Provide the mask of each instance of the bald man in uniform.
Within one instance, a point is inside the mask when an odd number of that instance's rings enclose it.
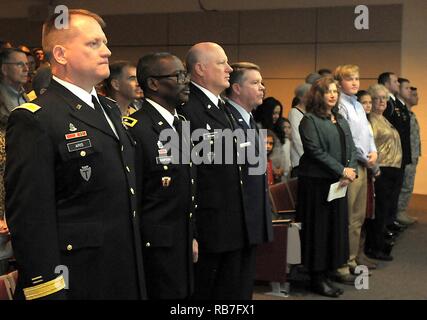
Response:
[[[243,186],[244,180],[242,172],[243,166],[239,165],[236,161],[226,164],[224,159],[230,151],[233,159],[237,159],[237,144],[235,140],[231,144],[233,150],[217,150],[213,149],[209,152],[211,161],[205,161],[197,167],[198,187],[198,207],[196,211],[196,223],[199,246],[199,260],[195,267],[195,299],[252,299],[252,293],[255,269],[254,230],[259,227],[251,224],[245,211]],[[191,74],[190,95],[188,103],[182,108],[181,112],[190,122],[191,130],[202,129],[206,130],[204,137],[199,143],[209,142],[214,147],[217,139],[222,139],[222,146],[227,144],[224,137],[219,134],[222,130],[235,130],[230,113],[219,95],[229,86],[230,73],[232,69],[228,63],[228,58],[222,47],[215,43],[206,42],[194,45],[187,54],[186,61],[187,69]],[[220,158],[214,154],[220,154],[224,155]]]

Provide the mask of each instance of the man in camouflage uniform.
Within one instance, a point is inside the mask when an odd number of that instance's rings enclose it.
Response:
[[[401,192],[399,196],[397,221],[403,224],[410,225],[418,220],[414,217],[408,216],[406,211],[413,191],[416,171],[418,160],[421,155],[420,128],[415,114],[411,109],[418,104],[418,97],[417,88],[411,87],[408,95],[402,95],[410,112],[410,135],[412,163],[407,165],[405,168],[403,183]]]

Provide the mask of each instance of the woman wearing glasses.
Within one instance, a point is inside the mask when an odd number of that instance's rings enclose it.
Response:
[[[368,231],[369,246],[367,253],[369,257],[380,260],[390,261],[394,258],[389,254],[389,248],[386,247],[384,237],[387,217],[396,215],[397,203],[400,191],[399,179],[401,169],[402,151],[399,133],[383,115],[383,113],[387,107],[387,102],[389,98],[389,92],[386,87],[380,84],[376,84],[369,87],[368,91],[372,97],[373,104],[370,119],[374,135],[375,142],[378,152],[378,164],[381,170],[381,175],[375,179],[375,191],[376,195],[375,202],[375,218],[373,225]]]

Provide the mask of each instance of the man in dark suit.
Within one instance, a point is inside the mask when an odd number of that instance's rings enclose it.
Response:
[[[190,145],[190,137],[182,137],[182,122],[175,108],[188,101],[190,80],[182,63],[178,58],[168,53],[156,53],[146,55],[139,60],[137,67],[137,78],[146,98],[141,109],[130,116],[123,118],[137,141],[137,177],[141,186],[140,209],[141,234],[143,242],[143,254],[147,286],[148,299],[185,299],[191,296],[193,289],[193,260],[197,262],[197,242],[194,238],[193,223],[193,216],[195,208],[195,167],[189,159]],[[171,141],[165,141],[161,138],[166,134],[171,136]],[[138,172],[141,167],[142,175]]]
[[[250,299],[252,294],[253,276],[253,248],[251,244],[253,233],[252,224],[247,220],[244,208],[244,200],[242,166],[235,161],[237,156],[237,145],[236,140],[231,141],[232,150],[218,150],[213,146],[220,145],[217,139],[222,139],[222,147],[227,144],[220,131],[234,129],[230,116],[224,107],[219,94],[229,86],[229,75],[232,70],[228,63],[227,57],[224,51],[217,43],[200,43],[193,46],[188,53],[186,59],[187,68],[191,74],[190,95],[189,102],[182,108],[182,112],[190,122],[191,130],[202,129],[206,131],[199,143],[211,145],[212,149],[203,156],[205,160],[198,167],[198,207],[196,211],[196,222],[199,246],[199,260],[195,267],[195,299]],[[234,159],[226,164],[225,157]]]
[[[402,149],[402,167],[400,172],[399,181],[401,186],[403,183],[403,177],[406,165],[411,164],[412,163],[411,158],[410,121],[410,114],[408,109],[403,100],[398,98],[400,87],[397,75],[391,72],[384,72],[378,78],[378,82],[386,87],[390,93],[390,98],[387,103],[387,107],[383,114],[386,119],[394,126],[399,133]],[[387,217],[387,226],[390,231],[395,232],[401,231],[404,227],[396,221],[398,208],[398,203],[397,199],[393,203],[393,212],[395,212],[394,216]]]
[[[5,180],[6,190],[6,211],[19,273],[16,295],[20,298],[33,299],[139,299],[145,296],[137,206],[134,157],[135,142],[122,124],[117,104],[96,94],[94,85],[109,76],[108,59],[111,54],[106,45],[107,40],[102,29],[104,22],[99,16],[88,10],[69,10],[69,26],[65,29],[57,29],[55,25],[58,15],[51,16],[43,26],[43,48],[49,53],[53,76],[52,82],[46,92],[32,103],[24,104],[13,111],[9,119],[6,148],[7,156]]]

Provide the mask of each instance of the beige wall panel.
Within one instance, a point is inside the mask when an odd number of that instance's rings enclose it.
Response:
[[[155,14],[149,15],[137,15],[115,16],[108,16],[104,18],[108,26],[105,31],[110,43],[113,45],[119,45],[123,46],[128,45],[149,45],[153,46],[167,44],[167,15]]]
[[[153,52],[166,51],[166,47],[162,47],[143,46],[139,47],[110,47],[111,52],[112,50],[112,55],[109,60],[112,62],[118,60],[128,60],[136,64],[140,57],[151,52]]]
[[[355,64],[359,66],[361,70],[361,78],[375,78],[381,73],[385,71],[393,71],[400,74],[401,47],[400,43],[356,43],[352,44],[319,44],[318,47],[317,68],[327,68],[334,70],[338,64]]]
[[[304,78],[306,75],[314,70],[314,64],[315,58],[314,45],[304,45],[264,45],[240,46],[239,55],[239,59],[242,61],[249,61],[257,64],[261,67],[263,76],[265,78]]]
[[[304,83],[304,79],[293,79],[289,80],[283,79],[268,79],[263,79],[266,86],[266,97],[273,97],[279,100],[282,104],[284,108],[283,116],[288,116],[289,111],[291,107],[291,103],[294,96],[294,90],[299,84]]]
[[[66,5],[75,8],[84,8],[92,10],[102,15],[139,14],[153,13],[202,11],[197,1],[192,0],[103,0],[62,0],[52,2]],[[217,10],[221,11],[232,10],[253,10],[294,8],[315,7],[330,7],[356,5],[361,4],[360,0],[270,0],[266,1],[254,0],[203,0],[202,3],[206,10]],[[0,2],[0,17],[24,17],[28,16],[28,6],[35,5],[46,9],[46,1],[36,0],[26,0],[8,1],[4,0]],[[403,3],[403,0],[365,0],[361,3],[367,4],[382,4]]]
[[[356,30],[354,23],[355,19],[359,14],[354,13],[354,6],[348,7],[322,8],[318,10],[318,42],[338,42],[361,41],[400,41],[401,37],[402,11],[401,5],[393,5],[391,6],[368,6],[369,12],[369,29],[365,30]]]
[[[188,51],[191,47],[190,45],[186,46],[168,46],[168,51],[177,56],[183,61],[185,61],[185,57]],[[223,47],[227,55],[229,62],[229,63],[236,62],[237,62],[238,54],[238,47],[236,46],[226,45],[221,46]]]
[[[370,85],[377,84],[377,78],[365,79],[361,78],[363,79],[360,79],[360,90],[367,90]]]
[[[265,43],[306,43],[315,41],[315,19],[316,9],[288,9],[290,10],[264,11],[247,11],[241,12],[240,19],[240,44]]]
[[[220,44],[232,44],[238,42],[238,12],[210,12],[206,13],[187,13],[169,14],[169,45],[191,45],[198,42],[210,41],[219,43]]]
[[[404,17],[402,41],[402,74],[411,81],[417,89],[420,98],[419,105],[413,108],[418,120],[421,132],[421,149],[422,155],[419,159],[415,183],[414,193],[427,195],[427,107],[427,81],[426,77],[427,63],[427,43],[426,39],[427,29],[426,17],[427,9],[427,1],[423,0],[405,0],[404,7]]]

